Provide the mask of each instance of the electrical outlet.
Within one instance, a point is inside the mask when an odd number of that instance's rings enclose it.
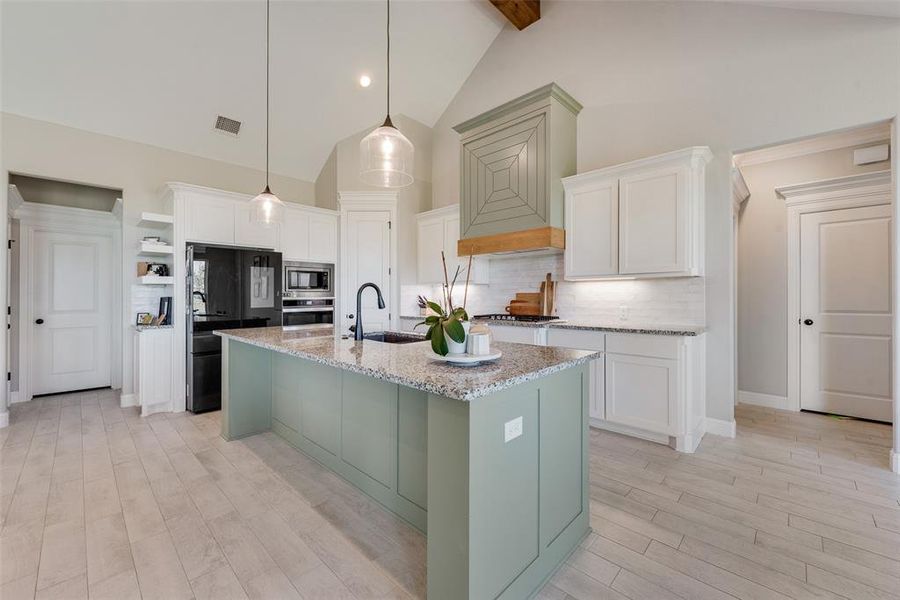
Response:
[[[628,305],[618,305],[618,318],[623,321],[628,320],[629,316],[630,310]]]
[[[521,416],[505,423],[504,428],[504,442],[507,443],[523,434],[523,417]]]

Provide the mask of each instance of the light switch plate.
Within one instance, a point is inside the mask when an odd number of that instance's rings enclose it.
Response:
[[[521,416],[505,423],[504,428],[504,442],[506,443],[522,435],[523,431],[523,417]]]

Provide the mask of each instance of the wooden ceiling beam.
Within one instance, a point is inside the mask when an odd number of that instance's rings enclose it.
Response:
[[[540,19],[540,0],[489,0],[493,5],[520,31]]]

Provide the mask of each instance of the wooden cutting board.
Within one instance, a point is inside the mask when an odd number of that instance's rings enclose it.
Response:
[[[539,303],[528,302],[519,300],[512,300],[506,308],[507,312],[512,315],[523,315],[536,316],[541,314],[541,307]]]

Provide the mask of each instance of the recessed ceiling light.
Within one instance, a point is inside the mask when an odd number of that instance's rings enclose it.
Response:
[[[359,79],[359,85],[364,88],[365,88],[369,87],[371,83],[371,79],[369,76],[364,74]]]

